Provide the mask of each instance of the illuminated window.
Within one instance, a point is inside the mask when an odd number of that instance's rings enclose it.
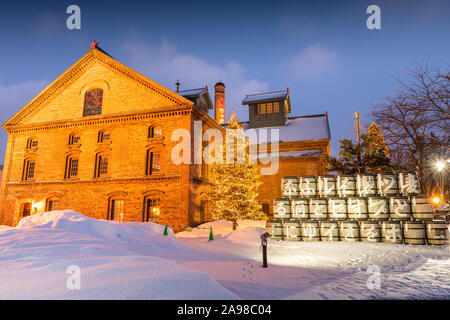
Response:
[[[85,116],[100,115],[101,113],[102,108],[103,90],[101,89],[93,89],[85,93],[84,109],[83,116]]]
[[[275,113],[279,113],[279,109],[280,103],[278,102],[274,102],[273,105],[273,112]]]
[[[35,171],[35,160],[25,160],[24,165],[23,176],[23,180],[30,180],[34,179]]]
[[[279,113],[280,107],[280,102],[272,102],[270,103],[266,103],[258,104],[258,114],[266,114]]]
[[[149,138],[153,138],[160,137],[162,135],[162,131],[161,127],[157,126],[153,126],[149,128]]]
[[[258,104],[258,114],[266,114],[266,104]]]
[[[157,197],[152,197],[150,198],[145,198],[145,202],[144,200],[145,206],[145,222],[157,222],[159,218],[160,214],[160,199]]]
[[[108,219],[111,220],[119,221],[123,221],[124,204],[124,200],[120,199],[110,199],[109,206],[109,212]]]

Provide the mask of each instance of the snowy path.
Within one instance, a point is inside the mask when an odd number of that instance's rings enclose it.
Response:
[[[450,246],[412,246],[388,244],[348,243],[313,243],[269,241],[268,253],[269,269],[261,268],[261,253],[259,249],[259,234],[263,232],[263,228],[249,228],[231,233],[221,229],[223,236],[216,236],[215,242],[208,242],[205,236],[196,238],[185,233],[178,234],[179,238],[190,236],[184,240],[193,246],[202,248],[204,252],[223,252],[230,255],[227,261],[213,261],[209,263],[190,261],[180,262],[183,266],[212,275],[220,284],[243,299],[450,299]],[[369,289],[367,285],[368,280],[373,274],[369,266],[376,266],[380,273],[380,288]]]
[[[444,299],[450,299],[450,246],[415,246],[357,243],[314,243],[269,241],[268,254],[269,269],[261,268],[261,253],[259,245],[259,236],[263,231],[260,222],[241,221],[240,230],[231,232],[231,224],[221,221],[212,223],[215,235],[215,241],[208,241],[209,230],[196,230],[166,237],[162,235],[164,226],[148,223],[121,223],[92,219],[70,211],[59,211],[25,218],[17,228],[0,227],[0,299],[355,299]],[[67,286],[67,268],[71,265],[79,266],[81,273],[81,290],[69,290]],[[380,273],[380,289],[368,289],[367,280],[373,275],[366,271],[376,265]]]

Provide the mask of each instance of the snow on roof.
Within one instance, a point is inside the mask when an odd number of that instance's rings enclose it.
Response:
[[[251,128],[257,131],[263,129],[267,129],[268,140],[270,140],[271,130],[275,129],[279,129],[279,138],[280,142],[306,141],[311,140],[328,140],[331,138],[329,128],[328,120],[327,116],[323,114],[323,115],[292,117],[287,120],[285,126],[275,126],[259,128]],[[246,132],[249,128],[249,122],[240,123]]]
[[[242,102],[243,105],[252,103],[256,103],[262,101],[269,101],[286,100],[289,94],[288,90],[283,90],[281,91],[272,92],[257,94],[247,95]]]
[[[284,151],[278,152],[278,158],[293,158],[304,157],[319,156],[323,153],[321,149],[309,149],[305,150],[287,151]],[[268,153],[264,155],[258,153],[258,158],[260,159],[264,159],[273,158],[272,154]],[[250,154],[250,156],[255,156],[255,154]]]
[[[176,92],[180,95],[184,97],[193,96],[197,96],[206,91],[207,91],[206,88],[196,88],[198,89],[181,90],[183,91]]]

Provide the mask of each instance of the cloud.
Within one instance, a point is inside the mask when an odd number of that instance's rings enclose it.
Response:
[[[44,80],[39,81],[28,81],[15,84],[7,85],[0,85],[0,101],[1,113],[0,120],[3,124],[6,121],[14,114],[18,111],[48,85],[48,81]]]
[[[8,85],[0,85],[0,122],[3,124],[48,85],[49,82],[45,80],[39,81],[29,81]],[[7,135],[4,130],[0,130],[0,163],[3,163],[3,153],[6,147]]]
[[[230,116],[232,110],[236,111],[241,121],[248,118],[248,112],[245,106],[240,103],[247,94],[258,93],[266,91],[269,87],[268,83],[257,79],[252,79],[246,75],[245,69],[236,61],[232,60],[228,61],[221,65],[212,63],[198,56],[182,53],[176,48],[175,44],[165,39],[163,39],[159,45],[154,45],[145,41],[138,39],[136,35],[128,36],[124,44],[124,50],[127,56],[127,64],[134,69],[155,81],[173,90],[176,79],[180,79],[181,86],[179,90],[183,90],[208,86],[210,89],[211,98],[214,99],[213,85],[219,80],[224,82],[226,86],[226,104],[227,116]]]
[[[284,65],[285,68],[289,73],[292,79],[307,78],[318,78],[328,73],[339,69],[340,65],[337,55],[325,48],[319,45],[311,45],[302,51],[297,55],[288,60]]]

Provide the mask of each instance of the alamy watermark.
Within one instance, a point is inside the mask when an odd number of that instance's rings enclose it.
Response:
[[[77,265],[71,265],[67,267],[66,272],[68,274],[70,274],[66,282],[66,285],[69,290],[72,290],[77,289],[77,290],[81,289],[81,270],[79,266]]]
[[[372,30],[377,29],[377,30],[381,29],[381,10],[379,6],[377,5],[371,5],[367,7],[366,12],[366,13],[371,15],[366,19],[366,25],[369,30]]]
[[[369,290],[380,290],[381,288],[381,271],[379,267],[375,265],[370,265],[367,269],[367,273],[369,276],[366,282],[366,285]]]
[[[173,148],[171,152],[171,159],[174,164],[201,164],[204,162],[207,164],[245,164],[247,161],[251,164],[258,164],[258,159],[261,166],[260,175],[272,175],[278,173],[279,163],[279,129],[269,129],[265,128],[242,130],[244,129],[226,129],[225,134],[225,139],[221,130],[212,128],[207,129],[203,132],[203,125],[202,121],[194,121],[194,134],[192,138],[191,131],[181,128],[177,129],[172,132],[171,141],[177,143]],[[245,153],[248,152],[248,160]],[[248,138],[248,149],[246,142]]]
[[[80,30],[81,28],[81,10],[79,6],[77,5],[71,5],[67,7],[66,12],[66,13],[71,15],[66,19],[66,25],[69,30]]]

